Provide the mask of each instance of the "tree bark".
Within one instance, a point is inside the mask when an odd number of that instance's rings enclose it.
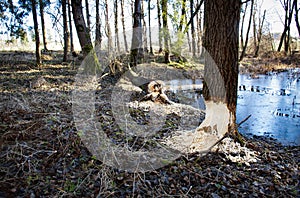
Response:
[[[48,51],[47,45],[46,34],[45,22],[44,17],[44,5],[43,0],[39,0],[39,4],[40,12],[41,20],[42,34],[43,38],[44,50],[47,51]]]
[[[93,49],[93,47],[89,33],[89,32],[85,23],[83,14],[82,5],[82,0],[71,0],[73,15],[75,25],[80,44],[84,57]]]
[[[67,13],[67,0],[62,0],[62,6],[63,22],[63,29],[64,45],[64,50],[63,61],[67,61],[67,57],[70,45],[69,38],[70,36],[68,28]]]
[[[227,127],[227,132],[237,135],[236,122],[237,89],[238,83],[238,54],[239,32],[240,8],[241,4],[240,0],[216,0],[212,1],[205,1],[204,6],[204,29],[203,46],[207,52],[205,56],[205,62],[204,81],[203,94],[206,101],[210,101],[216,104],[225,103],[230,114]]]
[[[38,24],[36,8],[36,2],[35,0],[31,0],[32,7],[32,11],[34,26],[35,37],[36,53],[36,65],[39,67],[40,66],[42,62],[41,60],[40,45],[40,39],[39,35]]]

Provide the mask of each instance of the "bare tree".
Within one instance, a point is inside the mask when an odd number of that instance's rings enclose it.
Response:
[[[264,13],[261,19],[259,16],[259,25],[257,35],[257,46],[256,44],[255,49],[254,56],[256,57],[258,56],[259,48],[260,50],[260,45],[262,37],[262,33],[264,21],[265,20],[266,10],[264,10]]]
[[[249,36],[251,24],[253,14],[254,6],[254,1],[256,0],[251,0],[251,4],[250,13],[249,21],[246,35],[245,42],[243,46],[242,51],[240,56],[239,61],[242,61],[243,57],[244,58],[246,51],[246,50],[248,43]]]
[[[286,53],[288,52],[289,42],[289,38],[290,26],[292,19],[292,15],[294,8],[294,7],[297,2],[297,0],[293,0],[293,4],[292,5],[292,0],[285,0],[281,1],[283,7],[285,11],[285,15],[284,28],[283,32],[281,36],[277,51],[280,52],[284,41],[285,43],[285,49],[284,49]]]
[[[246,13],[247,13],[248,3],[245,3],[244,9],[242,10],[243,14],[242,18],[240,31],[241,47],[243,50],[244,46],[244,39],[243,35],[245,34],[243,34],[244,28],[244,24]]]

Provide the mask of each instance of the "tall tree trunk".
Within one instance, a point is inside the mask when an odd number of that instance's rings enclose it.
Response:
[[[118,0],[115,0],[114,3],[114,11],[115,27],[115,38],[116,48],[118,51],[119,53],[120,51],[120,47],[119,36],[118,21]]]
[[[125,23],[124,10],[124,0],[121,0],[121,19],[123,30],[123,35],[125,48],[126,52],[128,51],[128,47],[126,33]]]
[[[36,2],[35,0],[31,0],[32,7],[32,11],[34,26],[35,37],[36,51],[36,65],[39,67],[40,66],[42,62],[41,61],[40,44],[40,39],[39,35],[38,24],[36,8]]]
[[[254,6],[254,1],[256,0],[252,0],[251,3],[250,14],[248,26],[246,36],[244,45],[242,49],[242,51],[240,56],[239,61],[242,61],[245,55],[248,43],[249,36],[251,24],[253,14]]]
[[[143,56],[143,35],[142,20],[141,1],[142,0],[135,0],[134,8],[133,21],[134,21],[133,28],[132,40],[131,53],[131,64],[136,65],[137,65],[137,60],[141,57]]]
[[[266,10],[264,10],[264,15],[263,13],[262,19],[259,19],[259,27],[257,35],[257,47],[256,45],[254,56],[256,57],[258,56],[259,48],[260,48],[260,44],[262,36],[262,31],[265,18]]]
[[[153,54],[152,42],[151,27],[151,0],[148,0],[148,25],[149,31],[148,29],[149,33],[149,38],[150,50],[150,54]]]
[[[168,26],[168,0],[161,0],[162,15],[163,25],[164,44],[164,49],[165,57],[164,59],[165,63],[169,63],[170,61],[170,40]]]
[[[277,51],[281,51],[281,49],[282,45],[285,40],[287,36],[288,31],[289,31],[292,18],[292,15],[294,7],[297,2],[297,0],[294,0],[292,6],[289,6],[292,4],[291,0],[287,0],[284,5],[285,13],[285,20],[284,29],[280,39],[280,43],[279,43]],[[285,52],[289,51],[288,50],[288,46],[287,49],[285,46]],[[288,39],[289,41],[289,38]]]
[[[90,16],[89,8],[89,4],[88,0],[85,0],[85,6],[86,10],[85,8],[86,14],[87,28],[89,32],[91,31],[91,27]]]
[[[158,14],[157,16],[158,20],[158,24],[159,36],[158,34],[159,40],[159,52],[160,54],[163,50],[162,49],[162,37],[161,33],[162,35],[161,28],[161,11],[160,4],[160,0],[157,0],[157,10]]]
[[[205,62],[204,81],[203,94],[207,104],[212,104],[212,106],[217,107],[222,104],[226,105],[229,113],[228,116],[228,123],[223,126],[215,126],[219,129],[227,129],[226,132],[238,135],[238,132],[236,128],[236,112],[237,98],[238,76],[238,55],[239,33],[240,8],[241,4],[240,0],[216,0],[212,1],[204,1],[204,30],[203,45],[207,52],[205,56]],[[210,109],[210,105],[207,113],[212,113],[214,116],[214,108]],[[217,119],[216,117],[211,119]]]
[[[100,12],[99,1],[101,0],[96,0],[96,30],[95,35],[96,33],[95,38],[95,46],[96,46],[101,49],[102,36],[101,31],[101,22],[100,15],[99,10]]]
[[[112,48],[112,38],[110,26],[109,19],[109,14],[108,10],[109,12],[108,5],[108,0],[105,0],[105,19],[106,33],[108,40],[108,52],[110,52]]]
[[[72,22],[71,18],[72,20],[71,15],[71,5],[70,0],[66,0],[68,1],[68,14],[69,22],[70,38],[70,52],[73,52],[74,50],[73,34]]]
[[[93,47],[89,33],[89,32],[85,23],[84,18],[82,7],[82,0],[71,0],[73,16],[74,21],[76,28],[77,33],[79,40],[84,57],[93,49]]]
[[[48,51],[46,37],[46,30],[45,26],[44,13],[44,5],[43,0],[39,0],[39,4],[40,12],[41,20],[42,34],[43,38],[44,50],[47,51]]]
[[[64,50],[63,61],[67,61],[67,57],[70,45],[69,39],[69,35],[67,14],[67,0],[62,0],[62,6],[63,22],[63,29],[64,45]]]
[[[192,43],[192,54],[194,58],[196,54],[196,49],[195,34],[194,21],[192,17],[191,20],[191,27]],[[194,6],[193,1],[195,0],[190,0],[190,6],[191,16],[193,16],[193,10]]]

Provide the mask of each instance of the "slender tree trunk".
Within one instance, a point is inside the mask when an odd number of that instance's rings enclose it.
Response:
[[[188,27],[187,25],[184,31],[185,34],[186,32],[188,42],[189,50],[190,53],[192,51],[191,40],[189,32],[187,27]],[[187,16],[185,16],[186,18],[186,22],[187,20]]]
[[[142,0],[141,2],[142,10],[141,8],[142,12],[142,16],[143,28],[143,46],[144,44],[143,48],[144,52],[147,52],[148,54],[148,46],[147,31],[147,27],[145,19],[143,16],[144,10],[144,1]]]
[[[253,17],[254,3],[255,0],[252,0],[251,2],[250,15],[249,20],[248,27],[245,40],[245,44],[244,45],[240,56],[239,61],[242,61],[245,55],[248,43],[249,36],[251,24],[251,21]]]
[[[109,12],[108,5],[108,0],[105,0],[105,21],[106,29],[106,33],[108,40],[108,52],[110,52],[112,48],[112,39],[110,26],[109,21],[109,14],[108,10]]]
[[[293,1],[293,5],[290,7],[291,4],[292,3],[291,0],[287,0],[284,5],[285,11],[285,20],[284,29],[280,39],[280,43],[279,43],[277,51],[280,52],[284,41],[285,41],[288,31],[289,31],[292,18],[292,15],[294,7],[297,2],[297,0],[295,0]],[[287,49],[285,46],[285,52],[289,51],[288,50],[288,46]],[[288,8],[292,8],[290,9]],[[288,43],[287,45],[289,45]]]
[[[133,31],[132,39],[131,54],[131,64],[135,66],[137,63],[138,59],[143,56],[143,36],[142,19],[141,0],[135,0],[134,8],[134,12],[133,16],[134,18]]]
[[[89,4],[88,0],[85,0],[85,6],[86,10],[85,8],[86,14],[87,28],[89,32],[91,31],[91,27],[90,16],[89,8]]]
[[[255,50],[257,46],[257,32],[256,17],[256,13],[257,9],[256,9],[257,7],[255,3],[255,6],[252,17],[253,19],[253,29],[252,27],[253,33],[253,46]]]
[[[123,34],[125,49],[127,53],[128,51],[128,47],[126,35],[125,23],[124,10],[124,0],[121,0],[121,19],[123,30]]]
[[[153,54],[152,42],[151,27],[151,0],[148,0],[148,26],[149,36],[150,50],[150,54]]]
[[[298,35],[300,38],[300,27],[299,20],[298,11],[299,13],[298,7],[297,0],[296,1],[294,9],[295,7],[295,15],[294,15],[296,26],[298,31]]]
[[[191,22],[191,27],[192,43],[192,54],[194,58],[196,54],[196,47],[195,36],[195,32],[194,21],[192,17]],[[194,6],[193,1],[195,0],[190,0],[190,5],[191,17],[193,14],[193,10]]]
[[[89,33],[89,32],[85,23],[84,18],[82,7],[82,0],[71,0],[73,15],[74,21],[76,28],[77,33],[81,47],[84,57],[93,49],[93,47]]]
[[[44,7],[43,0],[39,0],[39,4],[40,12],[41,20],[42,34],[43,38],[44,50],[47,51],[48,51],[47,45],[46,34],[45,22],[44,17]]]
[[[161,33],[162,35],[161,28],[161,11],[160,4],[160,0],[157,0],[157,10],[158,14],[157,16],[158,20],[158,24],[159,36],[158,34],[159,40],[159,52],[160,54],[163,50],[162,47],[162,37]]]
[[[39,67],[40,66],[42,62],[41,60],[40,45],[40,39],[39,35],[38,24],[36,8],[36,2],[35,0],[31,0],[32,7],[32,11],[34,26],[35,37],[36,51],[36,65]]]
[[[202,25],[202,21],[201,21],[202,19],[201,14],[202,16],[202,12],[201,11],[197,13],[196,17],[197,21],[196,19],[197,23],[196,22],[197,26],[197,51],[198,55],[200,55],[202,46],[201,45],[201,41],[202,31],[201,27]],[[199,5],[199,0],[197,0],[197,5]]]
[[[73,52],[74,50],[73,35],[72,21],[71,18],[72,20],[71,15],[71,5],[70,0],[67,0],[68,4],[68,14],[69,22],[70,38],[70,52]]]
[[[256,45],[254,56],[257,57],[258,55],[259,50],[260,46],[260,44],[262,36],[262,31],[265,18],[266,10],[264,10],[264,12],[261,22],[259,22],[259,29],[257,35],[257,47]]]
[[[247,13],[248,3],[247,4],[246,2],[245,7],[243,11],[243,15],[241,23],[240,37],[241,41],[240,44],[241,42],[241,47],[243,50],[244,46],[244,39],[243,34],[244,28],[244,24],[246,13]]]
[[[186,0],[182,0],[181,10],[181,14],[180,19],[178,31],[181,32],[182,32],[183,27],[186,17]]]
[[[169,39],[170,39],[169,35],[168,24],[168,1],[166,0],[162,0],[161,2],[162,14],[163,26],[164,44],[165,62],[165,63],[169,63],[170,61],[170,44]]]
[[[102,36],[101,31],[101,22],[100,15],[99,10],[100,12],[99,1],[101,0],[96,0],[96,30],[95,35],[96,33],[95,38],[95,46],[96,46],[101,49]]]
[[[63,22],[63,29],[64,35],[63,33],[64,41],[64,50],[63,61],[67,61],[67,57],[70,45],[69,38],[68,22],[67,15],[67,0],[62,0],[62,6]]]
[[[240,8],[241,4],[240,0],[216,0],[212,1],[204,1],[204,30],[203,45],[208,54],[205,57],[204,85],[203,89],[203,93],[205,100],[214,102],[216,107],[220,104],[225,103],[229,112],[228,125],[220,127],[227,127],[227,132],[238,135],[238,132],[236,128],[236,112],[237,98],[238,76],[238,55],[239,33]]]
[[[116,48],[118,51],[119,53],[120,51],[120,47],[119,36],[118,21],[118,0],[115,0],[114,3],[114,9],[115,13],[114,11],[115,17],[114,15],[115,21],[115,38]]]

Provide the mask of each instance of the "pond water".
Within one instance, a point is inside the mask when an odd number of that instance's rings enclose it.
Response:
[[[295,69],[287,72],[283,72],[279,73],[271,72],[267,75],[262,75],[252,76],[244,74],[239,75],[238,105],[237,106],[237,124],[250,115],[252,116],[240,126],[239,131],[243,134],[249,136],[256,135],[270,137],[275,139],[285,145],[300,145],[300,69]],[[166,83],[170,90],[178,96],[180,103],[188,104],[201,109],[205,109],[204,99],[201,95],[202,84],[202,80],[193,80],[188,79],[184,80],[174,80]]]

